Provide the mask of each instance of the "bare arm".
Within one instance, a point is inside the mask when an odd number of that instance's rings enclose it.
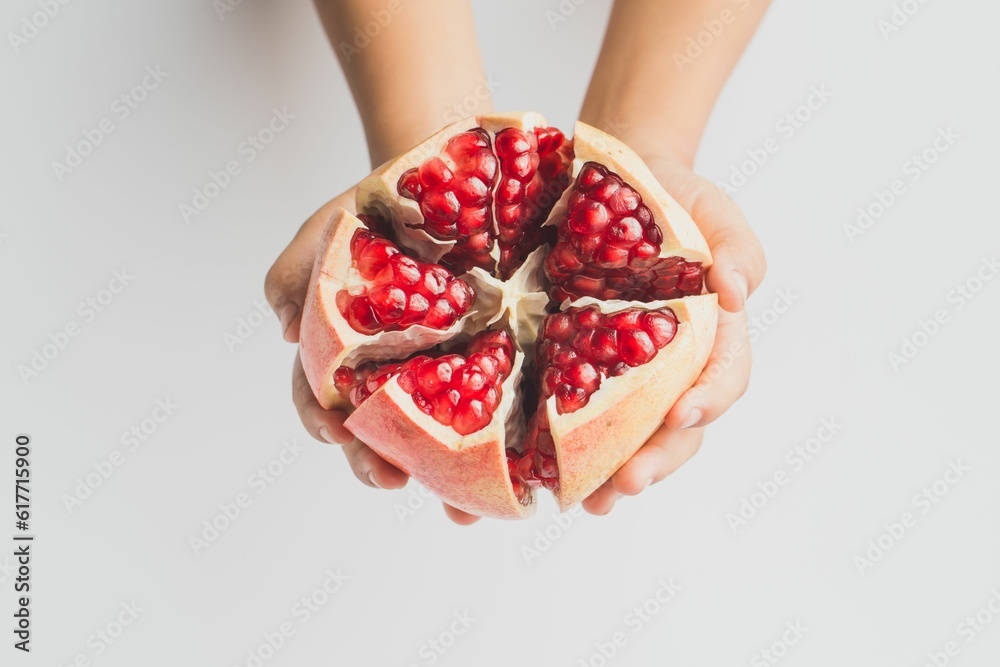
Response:
[[[601,52],[581,114],[581,120],[618,136],[641,152],[674,153],[690,168],[709,115],[719,94],[766,11],[770,0],[616,0]],[[695,45],[689,52],[690,40],[694,40]]]
[[[364,126],[373,167],[407,150],[452,120],[469,115],[464,109],[456,115],[455,108],[471,95],[480,103],[475,113],[491,111],[491,102],[485,89],[472,12],[468,0],[435,0],[431,2],[372,0],[315,0],[323,25],[345,73]]]

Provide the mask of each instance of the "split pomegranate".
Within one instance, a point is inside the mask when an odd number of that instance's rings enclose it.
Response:
[[[551,489],[563,509],[580,501],[608,479],[654,432],[671,406],[701,373],[714,340],[717,312],[716,296],[703,293],[703,272],[712,264],[707,245],[688,214],[670,198],[639,158],[616,139],[579,123],[572,141],[535,113],[472,117],[445,128],[408,153],[378,168],[357,189],[358,219],[342,210],[331,219],[318,254],[302,318],[301,357],[306,374],[322,406],[350,411],[345,426],[387,460],[413,476],[448,503],[473,514],[512,518],[530,515],[538,488]]]

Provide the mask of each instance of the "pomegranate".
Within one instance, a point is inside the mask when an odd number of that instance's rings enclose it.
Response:
[[[714,338],[718,308],[715,295],[703,293],[703,271],[712,263],[707,244],[688,214],[661,187],[644,163],[620,141],[578,122],[572,141],[535,113],[478,116],[450,125],[407,153],[375,170],[357,189],[358,218],[340,209],[328,223],[311,278],[302,318],[301,355],[305,372],[321,405],[351,412],[344,425],[385,459],[410,474],[451,505],[477,515],[522,519],[532,513],[538,487],[553,491],[562,510],[576,504],[607,480],[657,430],[668,410],[704,369]]]

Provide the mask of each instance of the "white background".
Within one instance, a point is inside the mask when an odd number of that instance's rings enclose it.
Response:
[[[722,182],[771,136],[781,145],[735,195],[764,242],[771,269],[749,308],[760,320],[751,390],[708,433],[702,452],[675,475],[599,518],[573,513],[560,529],[549,498],[532,521],[456,527],[432,501],[401,517],[416,488],[380,493],[357,483],[337,448],[312,442],[299,423],[288,392],[293,348],[282,342],[273,315],[236,347],[225,342],[256,309],[266,270],[303,219],[367,171],[363,137],[347,88],[309,2],[245,1],[221,20],[209,2],[71,1],[16,53],[7,36],[39,8],[32,0],[10,0],[1,12],[0,300],[1,539],[11,544],[13,436],[24,431],[33,437],[33,654],[12,650],[12,561],[0,555],[0,665],[65,665],[82,653],[96,665],[245,665],[265,634],[290,621],[296,632],[265,665],[431,665],[426,643],[445,633],[438,665],[749,665],[796,620],[809,629],[780,665],[922,665],[951,640],[961,649],[950,665],[985,667],[1000,657],[1000,616],[967,643],[958,626],[1000,590],[1000,453],[996,431],[1000,279],[988,283],[959,309],[954,291],[1000,251],[996,196],[999,169],[997,3],[969,0],[925,2],[901,29],[884,39],[877,24],[893,12],[889,0],[776,1],[716,108],[697,163],[700,173]],[[585,2],[552,27],[558,1],[476,2],[481,44],[498,109],[535,109],[568,130],[578,110],[607,15],[605,2]],[[243,170],[203,213],[185,223],[178,208],[233,158]],[[198,556],[188,540],[241,492],[253,503]],[[114,131],[60,183],[51,166],[106,117]],[[287,108],[296,119],[251,163],[237,151],[241,142],[267,124],[274,108]],[[852,244],[844,229],[898,177],[907,190]],[[725,519],[779,470],[790,480],[736,533]],[[350,578],[305,625],[292,607],[338,568]],[[145,611],[101,656],[88,638],[133,600]],[[180,407],[133,453],[120,438],[167,397]],[[169,74],[126,119],[118,119],[111,103],[140,83],[147,65]],[[914,183],[903,164],[931,145],[940,128],[951,128],[960,138]],[[285,440],[296,440],[305,450],[258,496],[248,477],[277,457]],[[125,461],[73,512],[63,501],[115,449]],[[80,331],[37,376],[23,380],[18,370],[72,321]],[[894,370],[889,359],[940,308],[949,318],[911,360]],[[952,460],[970,469],[925,514],[912,498],[944,474]],[[855,562],[906,511],[917,520],[871,568]],[[806,101],[814,85],[834,93],[790,138],[776,124]],[[123,268],[135,278],[94,318],[77,309]],[[800,471],[785,456],[815,436],[825,418],[843,426]],[[660,579],[672,577],[682,590],[638,628],[630,611],[656,594]],[[608,661],[595,648],[618,632],[627,640]],[[467,632],[448,641],[454,613],[475,618]],[[783,314],[767,311],[783,292],[793,301]]]

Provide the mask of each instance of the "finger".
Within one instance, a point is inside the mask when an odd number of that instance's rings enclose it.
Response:
[[[667,414],[664,424],[673,429],[685,429],[707,425],[723,414],[738,399],[743,395],[748,387],[752,361],[747,326],[746,312],[732,313],[720,309],[718,327],[714,344],[705,368],[694,385],[681,396]]]
[[[465,526],[473,524],[479,521],[481,517],[465,512],[446,503],[443,503],[444,510],[449,519],[459,525]]]
[[[582,506],[584,510],[591,514],[598,515],[605,515],[610,512],[620,495],[613,486],[610,479],[603,484],[589,496],[582,501]]]
[[[673,430],[664,425],[640,448],[638,452],[613,475],[611,482],[618,493],[631,496],[638,494],[651,484],[658,482],[674,472],[698,452],[703,438],[704,429]]]
[[[345,444],[353,441],[354,435],[342,425],[348,416],[343,412],[336,410],[325,410],[318,402],[306,377],[302,365],[300,356],[297,354],[294,362],[292,378],[293,401],[297,409],[300,418],[305,428],[313,438],[332,444]]]
[[[321,237],[327,223],[336,209],[342,207],[353,210],[353,189],[328,202],[308,219],[300,228],[296,235],[270,268],[265,280],[265,296],[278,317],[283,336],[288,342],[298,342],[302,308],[316,254],[316,245]]]
[[[408,480],[408,475],[380,457],[377,453],[359,440],[354,439],[343,447],[353,472],[360,481],[369,487],[384,489],[398,489],[404,487]]]
[[[737,204],[716,185],[706,180],[691,203],[690,213],[707,240],[713,257],[713,264],[706,274],[706,285],[710,291],[718,294],[720,305],[729,312],[738,312],[744,309],[747,298],[761,283],[766,272],[766,260],[762,246]]]

